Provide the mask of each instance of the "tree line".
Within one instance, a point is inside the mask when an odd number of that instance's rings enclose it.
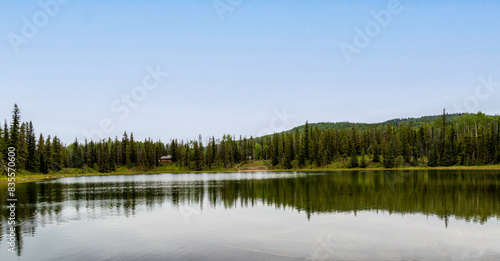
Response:
[[[201,134],[198,139],[185,141],[174,139],[166,143],[148,138],[143,141],[136,141],[132,133],[125,132],[121,138],[110,138],[97,141],[87,140],[80,142],[76,139],[72,144],[67,145],[62,143],[57,136],[39,134],[37,138],[32,122],[21,122],[19,106],[14,105],[10,126],[5,120],[3,128],[0,127],[0,150],[4,164],[7,159],[7,147],[16,147],[16,168],[35,173],[47,173],[65,168],[74,168],[86,171],[112,172],[121,167],[143,170],[151,170],[161,166],[160,157],[171,154],[171,162],[166,164],[182,170],[213,170],[229,168],[255,160],[262,160],[272,169],[324,168],[331,165],[350,168],[364,168],[368,166],[391,168],[409,166],[428,166],[432,167],[461,165],[466,166],[496,164],[500,164],[500,116],[489,116],[482,113],[472,114],[465,114],[448,119],[446,113],[433,121],[415,127],[410,123],[393,126],[389,123],[360,130],[353,123],[351,128],[331,129],[321,129],[309,126],[307,121],[303,128],[297,128],[292,132],[284,132],[256,138],[238,137],[224,135],[219,140],[212,136],[203,143]]]

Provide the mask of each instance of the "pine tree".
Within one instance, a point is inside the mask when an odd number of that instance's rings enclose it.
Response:
[[[433,149],[432,147],[429,155],[428,164],[429,167],[435,167],[439,165],[439,161],[438,150],[435,145]]]
[[[7,161],[7,152],[9,144],[9,131],[6,119],[4,122],[3,137],[2,139],[3,141],[2,147],[0,147],[2,154],[3,159],[6,161]]]
[[[388,144],[385,150],[385,152],[383,156],[383,166],[386,168],[394,168],[395,166],[395,155],[394,150],[390,144]]]
[[[387,125],[386,136],[386,145],[384,149],[383,158],[383,166],[386,168],[394,168],[395,166],[395,156],[396,158],[394,145],[395,143],[394,139],[392,126],[389,124]]]
[[[352,147],[350,155],[350,158],[348,162],[348,168],[355,168],[359,166],[355,148],[353,147]]]
[[[33,125],[31,121],[30,121],[28,125],[26,137],[27,150],[27,154],[26,169],[27,170],[31,172],[38,172],[38,164],[36,148],[36,140]]]
[[[128,137],[126,132],[124,132],[122,139],[121,148],[122,146],[122,165],[124,165],[130,168],[131,167],[130,154],[130,150],[128,147]]]
[[[16,103],[12,112],[12,121],[10,126],[9,135],[9,140],[8,147],[14,147],[16,151],[16,155],[19,153],[19,149],[20,143],[19,145],[20,127],[20,111]],[[20,163],[20,158],[16,157],[16,162],[15,169],[18,170],[21,164]]]
[[[39,162],[39,171],[42,173],[47,174],[49,171],[49,169],[47,157],[46,153],[45,142],[44,138],[42,134],[40,134],[39,140],[38,142],[37,151]]]
[[[113,143],[110,138],[108,139],[109,149],[109,164],[108,162],[109,170],[110,172],[115,171],[118,160],[117,161],[118,150],[117,145],[118,147],[119,143],[117,139],[117,137],[115,137],[115,141]]]
[[[361,155],[360,164],[359,163],[360,168],[365,168],[367,167],[367,163],[365,158],[365,154],[364,147],[361,151]]]
[[[17,149],[19,145],[19,141],[20,115],[20,111],[16,103],[12,112],[12,120],[10,128],[10,132],[9,147],[14,147]]]
[[[134,140],[133,133],[131,133],[130,136],[129,144],[128,145],[130,148],[129,152],[130,160],[131,164],[133,165],[137,165],[138,162],[137,157],[137,146],[135,141]]]
[[[272,141],[271,158],[271,162],[272,166],[275,166],[279,164],[279,135],[275,133],[273,136]]]
[[[310,156],[309,145],[310,147],[310,139],[309,135],[310,133],[308,121],[307,120],[304,129],[304,134],[303,147],[304,157],[303,157],[305,161],[309,160]]]
[[[79,145],[77,138],[75,138],[75,140],[72,145],[71,160],[71,164],[73,168],[81,168],[83,167],[83,163],[82,150]]]
[[[52,165],[51,165],[53,170],[58,171],[62,169],[63,165],[63,157],[62,146],[59,139],[55,135],[52,141]]]
[[[202,161],[201,148],[199,148],[198,143],[197,141],[194,141],[193,146],[194,153],[193,157],[194,165],[195,170],[198,171],[202,170],[202,165],[201,167]]]
[[[170,149],[170,153],[172,157],[172,162],[177,162],[179,158],[178,147],[177,140],[173,139],[171,142]]]
[[[26,132],[27,124],[23,123],[22,122],[19,133],[18,147],[16,155],[16,160],[18,165],[18,169],[25,169],[26,167],[27,150],[26,137]]]
[[[373,152],[373,160],[371,160],[375,163],[381,162],[380,161],[380,147],[377,143],[374,147]]]
[[[102,141],[97,143],[97,159],[98,171],[102,173],[106,173],[109,172],[109,150],[108,145],[106,142]]]
[[[293,140],[291,137],[291,135],[290,134],[287,140],[286,139],[285,147],[284,166],[285,169],[290,169],[292,168],[292,164],[291,163],[293,159],[294,155],[293,148]]]
[[[51,169],[52,171],[53,163],[52,158],[53,154],[52,147],[51,137],[49,134],[45,142],[45,147],[44,154],[46,162],[47,172],[45,173],[48,173]]]

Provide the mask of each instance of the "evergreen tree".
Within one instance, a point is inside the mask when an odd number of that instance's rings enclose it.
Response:
[[[39,140],[38,142],[37,151],[39,162],[39,171],[42,173],[47,174],[49,171],[49,164],[46,153],[45,142],[44,138],[42,134],[40,134]]]
[[[26,132],[27,124],[23,123],[22,123],[20,128],[19,135],[18,146],[16,156],[16,160],[18,165],[18,169],[26,169],[27,148],[26,137]]]
[[[431,151],[430,156],[429,154],[428,165],[430,167],[435,167],[439,165],[439,161],[438,163],[439,158],[438,153],[438,149],[436,148],[432,148]]]
[[[52,170],[53,164],[53,155],[51,139],[50,135],[49,134],[45,142],[45,147],[44,154],[46,163],[47,173],[51,170]]]
[[[377,143],[374,147],[373,152],[373,160],[371,160],[375,163],[381,162],[380,161],[380,147]]]
[[[109,163],[108,161],[109,171],[111,172],[116,170],[117,162],[119,162],[117,159],[118,152],[118,148],[117,148],[120,144],[118,141],[117,137],[115,137],[115,141],[113,143],[110,138],[108,139],[109,149]]]
[[[137,146],[135,141],[134,140],[133,133],[131,133],[130,136],[130,140],[128,145],[130,148],[129,152],[130,160],[130,161],[132,165],[136,165],[138,163],[137,158]]]
[[[1,148],[0,148],[2,153],[1,157],[3,158],[6,163],[7,161],[8,153],[7,153],[10,140],[9,137],[9,131],[6,119],[4,122],[3,137],[3,143]]]
[[[71,160],[71,167],[76,168],[82,168],[83,166],[83,162],[82,151],[79,145],[77,138],[75,138],[75,140],[72,145]]]
[[[106,173],[109,172],[109,148],[107,143],[103,141],[97,143],[97,159],[98,171],[102,173]]]
[[[386,168],[394,168],[395,166],[395,156],[396,158],[394,144],[395,143],[393,135],[393,131],[392,127],[389,123],[387,126],[386,135],[386,145],[384,149],[383,158],[383,166]]]
[[[36,139],[32,122],[30,121],[28,125],[26,137],[27,150],[27,154],[26,169],[27,170],[31,172],[38,172],[38,164],[36,146]]]
[[[16,155],[18,154],[20,143],[19,145],[20,127],[20,111],[16,103],[12,112],[12,121],[10,126],[9,135],[9,140],[8,147],[14,147],[16,151]],[[20,162],[20,158],[16,156],[16,162],[15,169],[18,170],[21,164]]]
[[[352,147],[350,155],[350,158],[348,162],[348,168],[355,168],[359,166],[358,161],[358,160],[355,149],[356,148]]]
[[[132,152],[130,152],[130,148],[128,148],[128,136],[126,132],[124,132],[122,139],[121,147],[122,151],[122,165],[124,165],[130,168],[131,166],[130,155],[128,155]]]
[[[193,144],[194,156],[193,154],[194,168],[197,172],[198,171],[202,170],[202,165],[201,167],[202,161],[202,153],[201,148],[199,148],[197,140],[196,142],[195,140]]]
[[[272,141],[271,158],[271,162],[272,166],[275,166],[279,164],[279,135],[275,133],[273,136]]]
[[[306,123],[304,127],[304,131],[303,146],[303,152],[304,156],[303,157],[305,161],[309,160],[309,154],[310,156],[309,147],[310,139],[309,134],[310,130],[309,129],[309,125],[307,120]]]
[[[365,168],[367,167],[367,163],[365,158],[365,154],[364,147],[361,151],[361,155],[360,164],[359,163],[360,168]]]
[[[294,155],[293,148],[293,140],[290,135],[286,141],[285,147],[284,166],[285,169],[290,169],[292,168],[292,164],[291,163],[293,159]]]
[[[3,162],[1,161],[6,159],[5,158],[7,155],[6,150],[7,152],[7,149],[8,137],[5,137],[5,133],[8,132],[7,126],[5,126],[5,130],[2,129],[0,125],[0,156],[1,158],[0,162]]]
[[[12,112],[12,120],[10,128],[9,138],[9,147],[13,147],[17,149],[19,145],[19,135],[20,129],[19,131],[20,125],[20,111],[16,103]]]
[[[63,151],[62,146],[59,139],[57,137],[55,135],[52,141],[52,169],[56,171],[58,171],[62,169],[63,165]]]

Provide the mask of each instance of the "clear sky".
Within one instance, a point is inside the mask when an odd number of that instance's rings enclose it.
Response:
[[[227,134],[249,136],[284,130],[308,122],[330,121],[379,122],[388,119],[440,114],[445,107],[450,112],[467,111],[500,114],[500,51],[500,1],[427,1],[407,0],[333,1],[184,0],[180,1],[72,0],[43,0],[39,1],[13,0],[2,2],[0,10],[0,119],[10,119],[13,105],[17,103],[21,109],[23,121],[33,120],[36,133],[56,135],[68,144],[76,137],[83,141],[85,131],[96,139],[98,130],[106,137],[121,136],[125,130],[141,140],[147,137],[168,141],[172,138],[189,139]]]

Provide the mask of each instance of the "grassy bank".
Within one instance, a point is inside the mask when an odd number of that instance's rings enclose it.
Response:
[[[47,174],[36,173],[32,173],[24,170],[17,172],[15,178],[17,183],[39,181],[43,180],[68,177],[89,176],[125,175],[140,174],[178,173],[206,173],[229,172],[238,172],[238,168],[222,168],[199,171],[193,171],[188,169],[176,167],[172,165],[166,165],[150,170],[130,169],[123,167],[118,168],[116,171],[108,173],[100,173],[93,169],[80,169],[66,168],[56,172],[51,172]],[[278,167],[270,168],[266,171],[340,171],[363,170],[388,170],[379,163],[370,163],[367,168],[357,168],[351,169],[343,167],[339,162],[323,167],[308,166],[304,168],[283,169]],[[430,167],[404,167],[394,168],[391,170],[500,170],[500,164],[495,165],[471,166]],[[241,165],[243,172],[251,170],[245,170],[245,167],[264,166],[264,163],[260,162],[253,162],[255,163]],[[7,176],[0,176],[0,183],[7,183],[8,181]]]

